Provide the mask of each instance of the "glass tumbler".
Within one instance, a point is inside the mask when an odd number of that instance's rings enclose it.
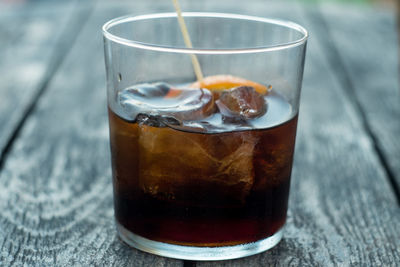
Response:
[[[270,249],[280,241],[286,218],[304,62],[308,33],[302,26],[288,21],[233,14],[188,12],[183,14],[192,44],[191,48],[186,47],[180,29],[176,13],[166,13],[122,17],[111,20],[103,26],[113,178],[114,201],[116,224],[120,238],[131,246],[150,253],[174,258],[196,260],[219,260],[243,257]],[[201,70],[194,73],[193,61],[198,61]]]

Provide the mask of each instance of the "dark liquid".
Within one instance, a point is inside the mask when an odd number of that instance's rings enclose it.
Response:
[[[277,232],[285,223],[297,121],[297,115],[269,128],[219,133],[204,133],[181,131],[165,127],[158,128],[139,124],[122,119],[110,109],[109,113],[114,189],[115,213],[118,222],[131,232],[152,240],[182,245],[205,246],[224,246],[252,242],[266,238]]]

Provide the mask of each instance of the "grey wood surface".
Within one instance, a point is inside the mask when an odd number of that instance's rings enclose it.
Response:
[[[0,191],[8,194],[0,196],[0,204],[3,211],[0,216],[1,248],[0,262],[9,265],[19,266],[23,264],[43,266],[59,265],[64,266],[79,265],[84,266],[95,265],[134,266],[148,265],[175,266],[182,262],[153,256],[130,248],[122,243],[116,236],[113,219],[111,178],[108,140],[108,126],[106,118],[105,79],[102,40],[100,28],[104,22],[120,14],[107,10],[93,12],[67,57],[51,82],[47,91],[43,96],[25,124],[21,133],[21,137],[17,139],[0,175]]]
[[[0,14],[0,58],[0,93],[2,100],[0,107],[0,125],[2,125],[0,133],[0,166],[3,159],[3,155],[7,152],[9,143],[11,143],[18,128],[32,108],[56,70],[70,46],[73,42],[79,29],[79,24],[85,17],[87,3],[78,5],[75,1],[66,1],[60,4],[54,3],[38,3],[12,7],[4,5],[0,6],[3,11]]]
[[[278,2],[266,3],[260,0],[244,5],[231,5],[226,2],[208,1],[182,2],[182,7],[187,10],[221,11],[288,18],[305,25],[311,32],[307,55],[288,219],[284,239],[270,251],[242,259],[220,262],[187,262],[155,256],[130,248],[117,238],[113,220],[111,174],[108,144],[108,127],[106,115],[105,80],[102,44],[101,25],[110,18],[129,13],[137,14],[172,10],[169,1],[158,1],[151,5],[144,1],[94,2],[86,20],[82,20],[82,29],[71,47],[55,73],[46,78],[50,82],[23,124],[8,153],[0,174],[0,264],[7,266],[33,265],[42,266],[179,266],[183,265],[214,266],[266,266],[270,265],[287,266],[397,266],[400,260],[400,213],[387,171],[376,149],[374,137],[365,129],[365,120],[372,125],[380,118],[392,119],[396,104],[381,105],[381,109],[389,108],[378,117],[361,115],[359,100],[367,108],[369,102],[357,93],[350,98],[342,81],[344,73],[331,61],[331,47],[326,46],[324,29],[317,24],[308,7]],[[390,70],[395,62],[354,56],[354,60],[346,59],[355,53],[351,45],[340,43],[344,36],[331,44],[336,47],[348,47],[340,54],[350,69],[354,61],[361,60],[365,66],[374,67],[377,61],[382,64],[381,69]],[[379,140],[384,156],[397,155],[396,147],[387,149],[397,130],[386,127],[388,141]],[[343,31],[348,30],[335,23],[340,10],[321,13],[328,26]],[[353,85],[363,86],[359,80],[363,70],[353,71],[346,72]],[[381,18],[371,22],[375,28],[394,17],[389,13],[380,13]],[[374,11],[368,10],[354,16],[354,26],[358,19],[365,20]],[[351,28],[351,34],[362,36],[364,29],[360,26]],[[35,98],[34,94],[29,96],[17,92],[16,100]],[[13,80],[0,79],[0,87],[10,86]],[[385,90],[385,98],[389,101],[396,88]],[[6,61],[0,64],[0,69],[16,69]],[[375,72],[377,79],[388,78],[386,73]],[[373,94],[375,87],[369,86],[366,93]],[[346,16],[351,26],[353,16]],[[0,138],[6,130],[0,128]],[[396,170],[389,164],[397,178]],[[6,93],[0,90],[1,98]]]
[[[373,138],[381,162],[386,168],[388,176],[393,180],[396,192],[400,199],[400,100],[398,52],[399,46],[396,31],[396,15],[395,10],[386,11],[363,9],[361,13],[352,8],[341,10],[331,5],[321,5],[320,12],[315,12],[322,22],[318,24],[326,29],[321,36],[329,48],[327,55],[337,76],[341,77],[341,85],[345,90],[345,94],[354,102],[355,106],[363,121],[363,126]],[[350,16],[353,27],[349,28],[349,20]],[[326,40],[333,40],[328,45]]]

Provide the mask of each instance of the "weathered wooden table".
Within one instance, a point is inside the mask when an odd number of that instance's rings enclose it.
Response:
[[[217,11],[286,18],[304,25],[310,33],[303,88],[289,211],[284,239],[270,251],[242,259],[220,262],[189,262],[155,256],[128,247],[116,235],[113,212],[104,68],[101,25],[110,18],[129,13],[137,14],[172,11],[170,1],[130,1],[86,1],[42,2],[13,4],[0,3],[0,265],[5,266],[90,266],[181,266],[264,266],[268,265],[291,266],[330,266],[334,265],[383,266],[400,266],[400,105],[396,24],[395,13],[389,10],[375,10],[371,8],[331,5],[305,6],[290,2],[269,2],[254,0],[245,4],[229,1],[181,1],[184,10]]]

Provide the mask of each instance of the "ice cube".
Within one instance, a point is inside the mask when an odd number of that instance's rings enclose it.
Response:
[[[162,115],[155,115],[145,114],[139,113],[136,117],[136,119],[137,123],[141,125],[144,124],[149,126],[158,127],[163,127],[168,126],[175,127],[181,125],[181,122],[176,119],[173,117]]]
[[[222,134],[205,134],[181,132],[168,128],[158,128],[141,125],[139,140],[139,184],[143,191],[157,198],[164,199],[171,199],[194,205],[206,205],[212,203],[216,205],[230,203],[243,203],[254,182],[253,151],[258,138],[251,132],[234,132]]]
[[[208,89],[175,88],[165,83],[156,83],[152,84],[142,84],[133,86],[121,91],[118,95],[118,100],[125,114],[133,120],[140,118],[142,123],[148,123],[149,125],[158,126],[167,125],[172,122],[174,124],[188,120],[195,120],[202,119],[209,116],[215,111],[215,107],[212,93]]]
[[[224,116],[230,118],[236,118],[244,120],[257,117],[262,115],[266,112],[267,104],[265,100],[262,95],[257,92],[254,87],[248,86],[240,86],[228,90],[224,90],[219,96],[219,98],[216,102],[220,112]]]

